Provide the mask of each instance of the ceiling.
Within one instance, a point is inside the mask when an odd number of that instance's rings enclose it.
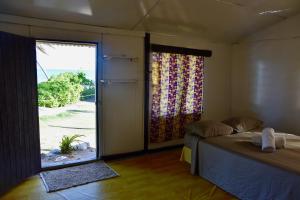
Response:
[[[262,28],[280,21],[298,13],[300,10],[300,0],[21,0],[0,0],[0,13],[22,16],[76,23],[133,30],[139,30],[169,34],[191,35],[221,41],[234,42]]]

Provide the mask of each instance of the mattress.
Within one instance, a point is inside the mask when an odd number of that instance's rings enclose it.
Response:
[[[204,142],[221,148],[241,155],[246,157],[252,159],[277,167],[296,173],[300,175],[300,136],[289,134],[285,134],[286,140],[287,138],[286,148],[282,149],[279,149],[272,153],[266,153],[262,152],[260,148],[256,146],[251,143],[251,138],[253,134],[250,132],[246,132],[244,133],[234,134],[226,136],[208,138],[202,141]]]
[[[261,153],[260,148],[250,144],[251,133],[240,133],[234,135],[217,137],[205,139],[200,139],[195,136],[189,136],[189,140],[195,141],[195,137],[198,138],[197,147],[190,145],[193,143],[186,143],[192,150],[192,164],[194,160],[195,173],[219,186],[219,187],[241,199],[300,199],[300,151],[300,136],[287,135],[287,149],[278,150],[274,153]]]

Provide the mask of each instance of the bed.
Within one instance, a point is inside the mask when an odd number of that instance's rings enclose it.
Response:
[[[226,136],[221,136],[202,139],[195,135],[190,134],[186,134],[185,139],[185,145],[182,154],[181,159],[191,162],[191,173],[196,174],[212,182],[226,191],[241,199],[253,199],[257,200],[262,199],[300,199],[300,137],[295,135],[287,134],[287,145],[285,149],[280,149],[273,153],[261,153],[260,148],[251,144],[251,132],[243,132],[245,133],[234,134]]]

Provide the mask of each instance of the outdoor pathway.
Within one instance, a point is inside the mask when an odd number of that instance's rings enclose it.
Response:
[[[96,120],[95,103],[86,101],[79,101],[78,103],[60,108],[39,108],[40,121],[39,119],[40,127],[40,135],[41,149],[41,153],[47,154],[54,149],[59,149],[59,145],[62,138],[65,135],[71,136],[75,134],[84,135],[79,139],[84,142],[88,142],[92,148],[96,148]],[[90,152],[87,153],[90,154],[85,156],[91,157]]]

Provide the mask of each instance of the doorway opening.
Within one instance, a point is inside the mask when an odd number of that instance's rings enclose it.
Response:
[[[97,89],[96,66],[97,60],[97,44],[88,43],[68,42],[41,40],[36,40],[37,69],[39,118],[42,169],[43,168],[66,165],[93,160],[97,159],[97,106],[96,101],[97,97],[96,93]]]

